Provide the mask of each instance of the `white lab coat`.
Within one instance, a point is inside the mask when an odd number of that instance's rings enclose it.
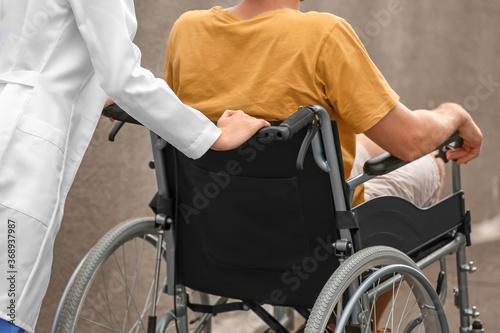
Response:
[[[0,317],[30,332],[34,331],[42,300],[47,290],[51,268],[54,238],[60,227],[65,199],[95,128],[107,94],[138,120],[192,158],[200,157],[220,135],[220,131],[200,113],[182,104],[162,80],[155,79],[150,72],[140,67],[140,50],[131,42],[136,30],[135,14],[132,0],[0,0]]]

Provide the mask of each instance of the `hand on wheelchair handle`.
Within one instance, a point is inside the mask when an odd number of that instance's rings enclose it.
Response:
[[[104,109],[105,109],[110,106],[116,103],[109,97],[107,97],[105,104],[103,108]]]
[[[109,105],[102,110],[102,115],[111,119],[124,122],[125,123],[130,123],[137,124],[141,124],[131,116],[117,105],[113,103]]]
[[[260,128],[271,126],[268,122],[262,119],[258,119],[248,115],[241,110],[237,111],[227,110],[223,114],[218,120],[217,125],[222,133],[216,142],[210,147],[214,150],[230,150],[238,147],[253,136]]]
[[[448,139],[439,146],[437,148],[438,153],[434,156],[441,158],[446,164],[450,159],[447,156],[448,151],[453,150],[459,148],[463,145],[463,139],[462,139],[457,131]]]
[[[476,124],[471,120],[459,129],[459,133],[460,137],[463,141],[462,145],[455,149],[447,151],[446,155],[447,159],[456,160],[459,165],[467,163],[473,159],[479,156],[481,149],[482,144],[483,136],[480,130]]]

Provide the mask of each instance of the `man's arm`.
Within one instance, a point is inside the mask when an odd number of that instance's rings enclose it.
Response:
[[[463,147],[447,153],[447,158],[457,160],[458,164],[466,163],[478,156],[480,152],[482,141],[482,133],[467,112],[459,105],[452,103],[446,103],[431,111],[427,110],[417,110],[413,112],[399,102],[389,113],[376,124],[364,133],[373,141],[393,155],[407,161],[412,161],[434,150],[457,130],[463,140]]]

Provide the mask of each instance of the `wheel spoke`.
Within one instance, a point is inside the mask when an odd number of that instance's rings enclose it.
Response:
[[[396,294],[394,293],[396,281],[396,273],[393,273],[392,293],[392,297],[391,308],[387,321],[384,328],[384,331],[386,331],[388,327],[389,321],[390,319],[391,325],[390,324],[391,332],[394,331],[394,316],[395,311],[394,304],[395,306],[395,301],[398,297],[400,289],[402,284],[401,281],[398,284],[398,288]]]
[[[116,329],[105,326],[97,322],[91,320],[84,317],[79,317],[82,319],[93,324],[94,325],[98,326],[107,330],[114,332],[121,332],[117,330]]]
[[[377,301],[373,301],[371,307],[369,316],[374,318],[374,322],[373,327],[375,330],[377,327],[377,318],[378,318],[376,306]],[[372,287],[375,292],[374,296],[374,300],[377,300],[378,296],[377,291],[377,286],[379,286],[381,282],[381,279],[379,279],[375,282],[374,282]]]
[[[404,308],[403,308],[400,320],[397,326],[397,330],[398,332],[402,324],[404,319],[406,319],[410,314],[414,307],[418,302],[418,300],[416,300],[413,304],[413,305],[407,313],[405,313],[409,302],[411,297],[413,293],[413,288],[414,286],[412,285],[408,293],[408,296],[405,303]]]
[[[313,308],[306,327],[306,333],[318,333],[317,328],[323,328],[327,326],[329,318],[335,319],[337,326],[341,323],[345,323],[345,327],[336,327],[340,331],[347,331],[353,315],[357,316],[360,308],[360,322],[365,325],[361,332],[374,332],[378,330],[387,332],[398,333],[410,328],[414,332],[419,331],[423,332],[443,333],[442,327],[446,327],[445,318],[440,311],[438,316],[435,309],[431,307],[421,308],[418,304],[431,302],[434,295],[432,287],[422,274],[415,263],[403,253],[393,248],[382,246],[375,246],[360,250],[341,263],[327,282]],[[343,298],[348,292],[350,299],[347,303],[343,303]],[[424,320],[419,322],[423,316]]]
[[[102,312],[97,309],[89,300],[85,300],[86,305],[87,304],[94,309],[94,311],[112,327],[114,327],[113,323],[109,321],[106,317],[103,316]],[[84,319],[86,317],[80,316],[80,318]],[[87,319],[85,320],[89,321],[91,320]]]
[[[100,270],[100,271],[103,283],[104,294],[103,296],[99,289],[98,290],[99,293],[105,302],[108,309],[108,313],[110,321],[112,322],[113,320],[119,325],[118,319],[115,316],[110,304],[109,299],[107,286],[105,274],[103,269]]]
[[[126,276],[125,276],[120,264],[119,264],[117,259],[116,258],[115,254],[112,255],[115,257],[115,260],[119,268],[119,271],[125,283],[125,287],[128,294],[126,295],[131,295],[130,289],[128,283]],[[139,312],[136,302],[133,298],[129,299],[131,300],[133,307],[139,317],[140,310]],[[126,308],[127,312],[128,313],[130,306],[128,303]]]
[[[151,309],[153,296],[158,296],[156,304],[159,313],[166,313],[173,305],[169,297],[162,297],[162,286],[156,292],[151,281],[156,263],[155,239],[158,234],[154,218],[140,218],[121,223],[111,230],[95,245],[79,268],[67,291],[57,327],[59,332],[69,333],[80,332],[86,333],[121,332],[128,332],[133,333],[146,331],[147,313]],[[168,325],[169,332],[173,332],[175,328],[170,321]],[[164,249],[160,248],[162,255],[161,260],[165,262]],[[166,283],[166,276],[161,272],[161,280]]]
[[[144,245],[145,243],[144,238],[140,238],[142,239],[139,255],[137,255],[137,238],[134,238],[133,243],[134,241],[134,246],[136,255],[135,258],[136,260],[134,276],[130,290],[130,291],[127,296],[128,296],[127,304],[126,309],[126,313],[124,317],[124,322],[123,331],[125,331],[125,327],[126,327],[125,323],[128,318],[130,303],[133,299],[132,295],[135,289],[139,270],[142,259],[142,257],[144,249]],[[139,312],[137,308],[138,315],[138,319],[134,325],[135,326],[137,325],[137,321],[140,321],[142,325],[142,315],[139,315]],[[124,261],[125,259],[125,254],[124,256]]]

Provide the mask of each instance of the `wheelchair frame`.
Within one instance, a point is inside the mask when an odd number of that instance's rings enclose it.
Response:
[[[339,228],[340,238],[333,244],[338,253],[346,261],[356,247],[357,240],[350,227],[353,222],[351,207],[353,193],[357,186],[378,175],[370,171],[370,166],[365,167],[365,173],[346,182],[343,178],[342,166],[338,159],[336,144],[333,139],[335,137],[328,113],[320,106],[312,106],[308,109],[318,116],[319,132],[312,140],[311,145],[316,163],[324,171],[328,173],[337,216],[345,220],[345,228]],[[482,326],[471,327],[471,318],[475,319],[479,315],[474,307],[469,309],[467,274],[476,271],[474,266],[466,261],[466,246],[470,245],[470,215],[464,211],[462,225],[446,231],[446,235],[452,240],[440,244],[439,248],[421,252],[417,266],[422,269],[438,261],[445,276],[441,279],[444,285],[438,301],[443,304],[446,297],[446,270],[445,257],[449,254],[456,254],[457,260],[458,287],[455,291],[455,297],[460,313],[460,332],[483,332]],[[210,319],[214,314],[235,310],[252,310],[275,332],[288,332],[286,323],[291,320],[282,309],[277,308],[278,318],[273,317],[257,304],[244,302],[236,304],[232,303],[227,304],[227,297],[219,297],[214,305],[208,305],[208,298],[202,299],[202,303],[192,310],[204,313],[195,332],[210,332]],[[156,214],[155,221],[159,237],[154,242],[163,246],[157,246],[154,285],[153,289],[158,291],[162,257],[167,260],[167,281],[175,281],[176,262],[175,226],[171,217],[161,214]],[[189,304],[185,285],[166,284],[165,292],[175,298],[175,316],[169,313],[163,317],[161,327],[166,327],[166,323],[176,319],[178,332],[188,333],[187,311]],[[164,149],[167,143],[155,134],[151,133],[153,156],[159,197],[169,197],[169,191],[167,182]],[[62,330],[58,322],[64,310],[64,305],[77,274],[86,258],[84,258],[67,287],[60,304],[52,332],[73,332]],[[452,160],[453,195],[459,198],[460,203],[464,208],[464,197],[461,190],[460,167]],[[148,332],[157,332],[156,317],[157,292],[154,291],[148,328]],[[387,290],[395,282],[390,280],[381,285],[377,291]],[[373,301],[376,297],[373,292],[369,294]],[[399,162],[392,170],[404,164]],[[306,332],[316,332],[307,327]],[[352,319],[360,313],[354,312]],[[300,313],[306,317],[309,313]],[[442,330],[447,333],[447,326]],[[323,328],[317,332],[324,332]],[[375,166],[380,167],[380,163]]]

